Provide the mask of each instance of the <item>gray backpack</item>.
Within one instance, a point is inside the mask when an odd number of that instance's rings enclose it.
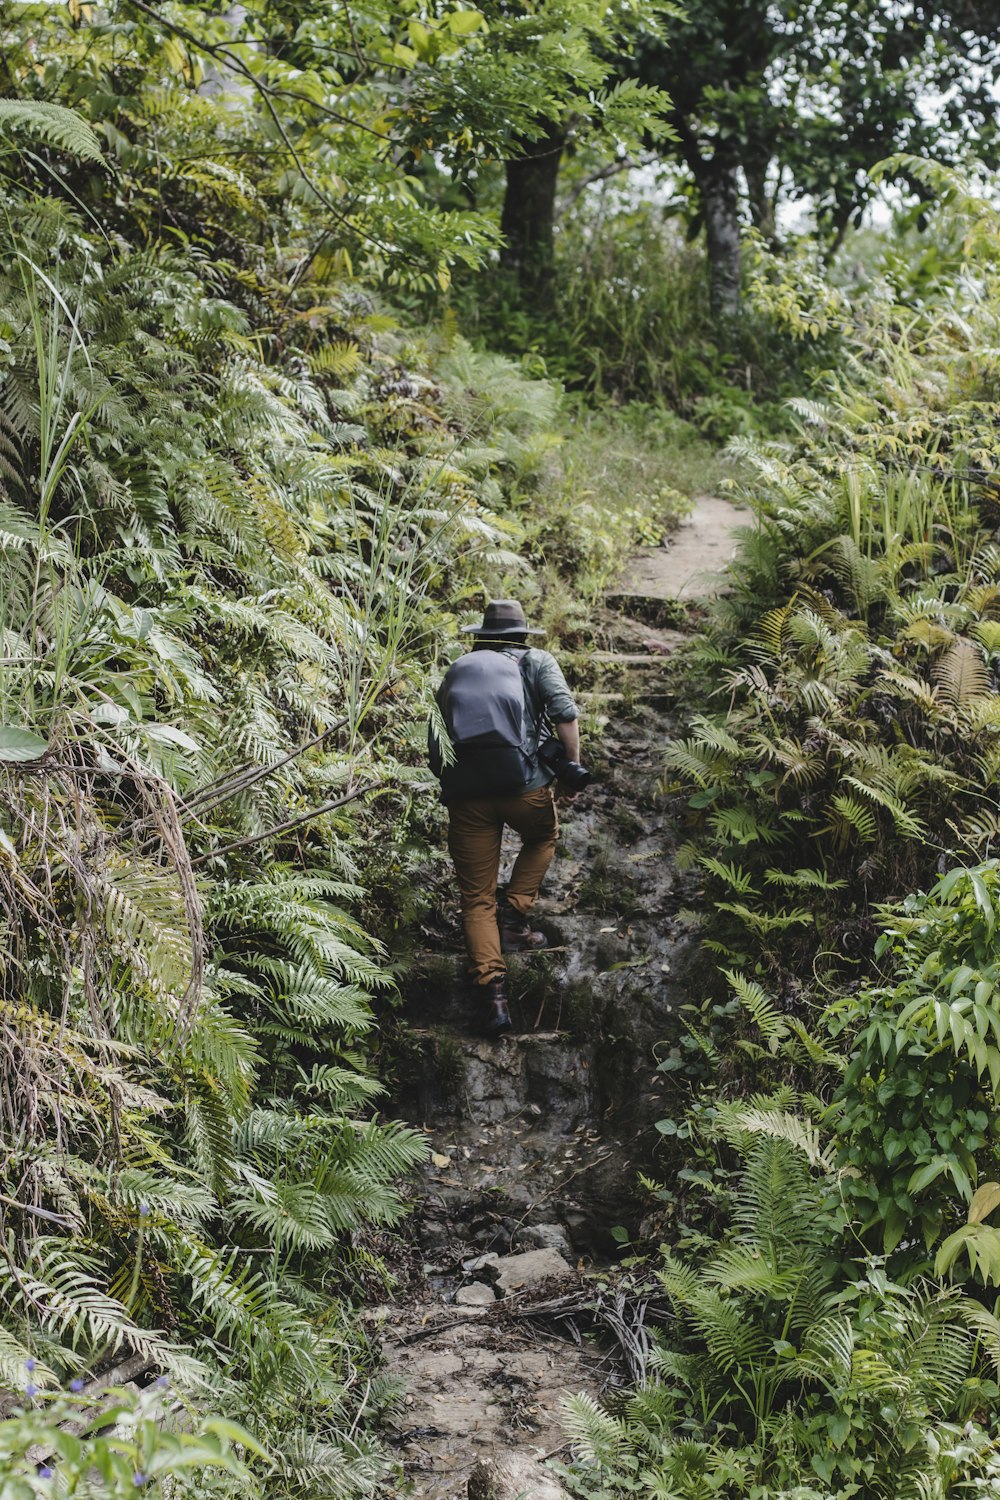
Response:
[[[464,797],[515,795],[524,789],[537,769],[525,746],[524,679],[521,665],[526,654],[482,649],[462,656],[449,668],[436,697],[455,752],[455,763],[441,772],[442,794],[446,801]]]

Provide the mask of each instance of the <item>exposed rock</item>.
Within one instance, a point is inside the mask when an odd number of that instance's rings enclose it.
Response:
[[[427,1385],[437,1385],[461,1373],[464,1368],[464,1362],[461,1356],[453,1352],[434,1352],[428,1354],[422,1365],[422,1376]]]
[[[496,1252],[490,1252],[462,1262],[462,1270],[470,1272],[480,1272],[485,1271],[491,1274],[495,1273],[499,1268],[500,1258]]]
[[[495,1298],[493,1290],[485,1283],[477,1281],[458,1289],[455,1294],[454,1300],[457,1304],[471,1306],[485,1306],[494,1304]]]
[[[501,1450],[492,1457],[478,1462],[471,1472],[468,1483],[468,1500],[568,1500],[568,1492],[535,1460],[516,1450]]]
[[[499,1258],[496,1286],[501,1295],[508,1295],[553,1278],[562,1278],[571,1273],[571,1268],[563,1257],[555,1249],[545,1248]]]
[[[596,1047],[586,1044],[566,1045],[535,1035],[517,1039],[523,1053],[524,1089],[528,1100],[540,1106],[543,1119],[558,1120],[561,1131],[569,1132],[593,1120],[595,1109],[593,1082],[595,1074]]]
[[[514,1248],[519,1251],[525,1251],[533,1249],[553,1249],[571,1264],[573,1259],[573,1252],[566,1229],[562,1224],[536,1224],[523,1226],[517,1230],[514,1236]]]
[[[456,1103],[461,1113],[481,1123],[493,1123],[508,1120],[522,1109],[524,1097],[523,1062],[519,1049],[513,1046],[499,1046],[494,1042],[471,1042],[462,1046],[464,1075],[461,1089],[456,1092]]]

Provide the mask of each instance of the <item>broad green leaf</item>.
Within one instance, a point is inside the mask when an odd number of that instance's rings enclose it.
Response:
[[[262,1458],[268,1458],[269,1454],[245,1428],[223,1417],[212,1417],[203,1422],[203,1429],[242,1447]]]
[[[986,918],[988,931],[992,934],[997,916],[987,887],[981,875],[974,871],[970,871],[969,873],[977,906]]]
[[[419,21],[413,20],[409,22],[408,31],[411,44],[417,55],[423,61],[428,61],[432,59],[435,48],[431,31]]]
[[[968,1223],[979,1223],[986,1219],[1000,1204],[1000,1183],[992,1181],[982,1184],[978,1187],[971,1200],[968,1211]]]
[[[972,1183],[967,1173],[961,1164],[956,1160],[947,1161],[947,1171],[958,1190],[966,1200],[971,1201],[974,1191]]]
[[[890,1208],[885,1218],[883,1229],[883,1244],[886,1254],[890,1254],[895,1250],[903,1236],[907,1226],[907,1219],[901,1208],[894,1204]]]
[[[478,32],[488,32],[489,28],[485,18],[479,11],[469,9],[452,12],[445,20],[445,24],[450,32],[456,36],[465,36],[472,35]]]
[[[969,1226],[963,1226],[958,1230],[948,1236],[939,1248],[935,1259],[934,1270],[935,1276],[942,1277],[949,1271],[968,1241],[969,1235]]]
[[[907,1193],[919,1192],[939,1177],[946,1169],[948,1165],[947,1159],[942,1156],[937,1156],[913,1172],[907,1184]]]
[[[10,763],[26,763],[38,760],[46,753],[49,747],[48,742],[28,730],[15,726],[0,726],[0,761]]]
[[[181,748],[194,752],[200,750],[197,742],[189,735],[175,726],[167,724],[147,724],[144,731],[148,738],[156,742],[162,742],[174,744]]]

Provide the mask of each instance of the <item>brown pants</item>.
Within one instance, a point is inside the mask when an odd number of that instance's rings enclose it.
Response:
[[[496,894],[504,824],[519,834],[523,842],[515,862],[507,890],[507,901],[524,917],[533,904],[553,856],[558,835],[558,820],[551,790],[547,787],[513,796],[465,799],[449,806],[449,849],[459,881],[465,940],[474,984],[484,985],[507,970],[501,950],[496,913]]]

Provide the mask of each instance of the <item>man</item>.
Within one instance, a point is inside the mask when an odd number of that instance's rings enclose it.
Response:
[[[469,630],[477,638],[472,650],[449,668],[436,697],[455,754],[453,763],[445,767],[434,731],[430,738],[431,765],[442,782],[441,795],[450,815],[448,845],[460,886],[463,927],[473,983],[481,999],[483,1031],[494,1038],[512,1030],[505,985],[504,953],[544,947],[547,938],[531,928],[528,917],[554,853],[559,830],[555,802],[573,794],[560,790],[554,799],[551,784],[555,775],[538,753],[554,732],[569,762],[579,762],[578,710],[557,662],[548,652],[528,647],[527,636],[543,633],[529,628],[521,605],[515,600],[490,601],[481,626]],[[523,841],[499,907],[496,897],[504,825],[518,833]]]

